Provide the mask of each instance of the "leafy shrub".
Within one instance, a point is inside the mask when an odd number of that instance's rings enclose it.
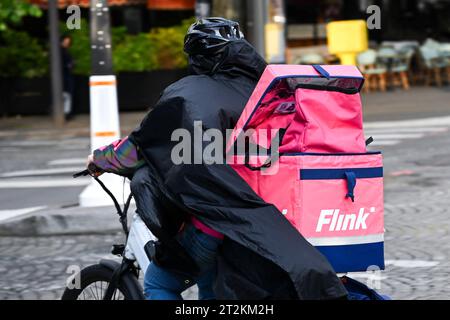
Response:
[[[187,64],[186,56],[183,50],[183,42],[186,31],[193,19],[187,19],[177,26],[166,28],[158,28],[146,33],[134,35],[127,34],[125,27],[112,27],[113,64],[115,72],[122,72],[131,71],[137,72],[161,69],[170,69],[185,68]],[[8,28],[0,32],[0,76],[11,77],[25,77],[29,78],[47,75],[49,71],[49,54],[48,47],[25,32]],[[82,18],[80,29],[68,30],[63,22],[60,26],[61,35],[70,35],[72,39],[72,44],[69,50],[74,60],[74,66],[73,73],[81,75],[89,75],[91,68],[90,34],[88,22]]]
[[[193,21],[193,19],[186,19],[179,25],[173,27],[163,28],[156,28],[150,32],[150,41],[156,44],[156,50],[157,60],[161,69],[170,69],[185,68],[187,65],[187,61],[186,56],[183,50],[184,37],[189,26]]]
[[[0,0],[0,32],[10,29],[11,25],[19,25],[24,17],[28,16],[37,17],[41,17],[42,13],[41,9],[37,5],[30,4],[26,1],[22,0]]]
[[[11,29],[6,29],[0,33],[0,76],[9,77],[21,77],[30,78],[43,76],[48,74],[48,69],[49,61],[47,48],[35,38],[31,37],[28,33]]]
[[[125,35],[122,41],[113,43],[113,66],[115,72],[132,71],[138,72],[158,69],[159,66],[156,51],[156,46],[150,39],[148,34],[142,33],[135,35]]]

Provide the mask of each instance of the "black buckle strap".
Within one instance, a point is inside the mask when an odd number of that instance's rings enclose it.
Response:
[[[367,146],[371,144],[374,140],[372,136],[370,136],[367,140],[366,138],[365,145]]]
[[[278,147],[279,146],[280,146],[287,130],[286,128],[281,128],[283,129],[280,129],[272,140],[271,143],[269,150],[268,150],[270,155],[263,165],[259,166],[253,166],[249,164],[250,156],[248,148],[247,149],[248,143],[248,139],[246,139],[246,146],[244,164],[247,168],[253,171],[260,171],[261,169],[270,167],[272,163],[272,161],[276,161],[278,158],[278,150],[275,151],[277,152],[272,152],[272,147],[274,143],[273,143],[275,139],[279,139]]]

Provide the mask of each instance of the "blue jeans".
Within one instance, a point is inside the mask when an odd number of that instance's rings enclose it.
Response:
[[[207,300],[216,299],[212,287],[216,274],[216,259],[218,246],[221,244],[222,240],[216,238],[204,233],[189,223],[178,236],[178,240],[197,264],[200,269],[199,275],[195,277],[187,277],[167,270],[151,262],[145,274],[144,281],[144,294],[147,300],[182,300],[181,293],[196,283],[198,287],[198,300]]]

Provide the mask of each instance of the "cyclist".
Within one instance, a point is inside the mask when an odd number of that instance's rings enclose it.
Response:
[[[197,282],[200,299],[226,298],[237,299],[287,298],[326,299],[344,297],[346,292],[330,265],[289,223],[274,206],[266,203],[226,164],[189,161],[176,164],[172,159],[174,147],[180,142],[173,139],[174,130],[182,129],[193,137],[199,130],[202,137],[210,129],[219,130],[225,138],[226,130],[234,127],[266,65],[265,61],[244,38],[238,23],[221,18],[206,18],[191,24],[185,37],[184,50],[188,54],[190,74],[166,88],[155,106],[129,136],[117,142],[94,151],[88,160],[102,170],[132,177],[131,188],[136,201],[137,211],[159,242],[148,248],[153,259],[144,276],[144,289],[147,299],[181,299],[181,292]],[[195,159],[208,143],[203,141],[201,151],[192,142],[190,153]]]

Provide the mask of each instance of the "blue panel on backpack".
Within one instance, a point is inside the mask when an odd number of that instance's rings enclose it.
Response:
[[[381,270],[385,269],[384,258],[384,242],[378,242],[376,243],[359,244],[351,245],[329,246],[316,246],[317,249],[326,257],[337,273],[371,271],[376,270],[377,266]]]

